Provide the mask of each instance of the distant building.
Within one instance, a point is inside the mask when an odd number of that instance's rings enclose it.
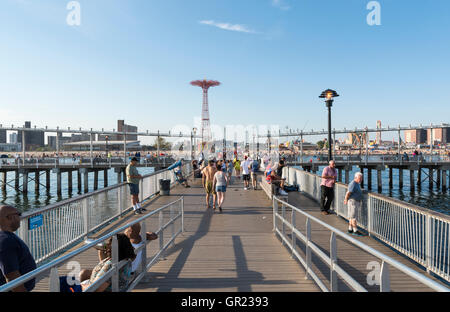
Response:
[[[405,143],[423,144],[426,143],[427,139],[427,131],[424,129],[415,129],[413,130],[406,130],[404,131]]]
[[[82,141],[78,142],[69,142],[64,144],[65,150],[68,151],[89,151],[91,143],[90,141]],[[108,151],[123,151],[124,143],[123,141],[108,141]],[[106,151],[106,141],[92,141],[93,151]],[[127,151],[132,151],[130,150],[136,151],[141,149],[140,141],[128,141],[126,145]]]
[[[350,144],[354,146],[366,145],[367,137],[368,139],[368,134],[365,132],[361,132],[357,133],[356,132],[352,133],[348,133],[348,136],[344,143],[346,144]]]
[[[0,130],[0,143],[6,143],[6,141],[7,135],[6,130]]]
[[[18,136],[16,132],[12,132],[14,133],[10,133],[9,138],[9,143],[13,144],[17,144],[18,142]]]
[[[32,150],[44,146],[44,131],[35,130],[33,131],[25,131],[25,144],[26,150]],[[23,143],[22,140],[22,132],[24,131],[19,130],[18,133],[18,143]],[[30,121],[26,121],[24,127],[24,128],[28,128],[31,129],[31,123]]]
[[[440,127],[439,127],[431,129],[427,129],[427,144],[432,144],[430,143],[437,144],[446,144],[450,143],[450,125],[448,124],[444,124]],[[431,142],[431,133],[432,131],[432,136],[433,142]]]
[[[382,143],[381,132],[382,131],[377,131],[376,136],[376,144],[380,144]],[[379,119],[377,122],[377,129],[381,129],[381,122]]]
[[[59,147],[59,148],[61,151],[65,143],[73,142],[70,140],[73,138],[69,137],[65,137],[61,135],[60,134],[58,139]],[[56,147],[57,145],[56,141],[56,136],[49,136],[47,137],[48,143],[48,145],[55,150],[57,149]]]
[[[136,133],[138,130],[139,129],[135,126],[128,125],[124,123],[124,120],[118,120],[118,126],[117,131],[120,132],[125,132]],[[126,140],[129,141],[136,141],[137,139],[137,135],[128,135],[127,133],[126,138]],[[117,135],[116,139],[115,137],[114,139],[119,140],[124,140],[123,135]]]
[[[72,134],[71,137],[71,142],[89,141],[90,141],[90,135],[88,134]],[[93,142],[94,140],[95,142],[95,134],[91,134]]]
[[[0,151],[5,152],[20,152],[22,149],[21,144],[19,143],[0,143]]]

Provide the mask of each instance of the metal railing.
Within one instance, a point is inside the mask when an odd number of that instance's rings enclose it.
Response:
[[[36,283],[49,274],[49,292],[60,292],[58,267],[66,263],[73,258],[103,242],[112,237],[112,268],[104,275],[88,287],[84,292],[91,292],[95,291],[103,284],[108,281],[111,281],[111,289],[114,293],[120,291],[119,286],[119,270],[123,267],[128,264],[128,260],[118,261],[118,251],[117,234],[122,232],[129,227],[138,223],[141,225],[141,235],[142,241],[141,246],[135,249],[136,256],[142,250],[139,268],[134,274],[134,278],[127,287],[125,291],[131,291],[144,277],[146,273],[159,259],[164,257],[166,251],[180,233],[184,232],[184,198],[180,197],[179,199],[149,213],[144,216],[117,229],[108,234],[103,236],[68,254],[54,260],[4,285],[0,286],[0,292],[5,292],[13,289],[32,279],[36,279]],[[147,257],[147,245],[150,241],[146,240],[146,221],[152,217],[157,217],[159,226],[158,230],[154,232],[158,235],[159,243],[159,250],[149,260]],[[69,276],[71,279],[76,276]],[[178,225],[178,229],[174,228]]]
[[[403,264],[366,245],[335,228],[303,211],[274,196],[273,199],[273,231],[280,236],[283,244],[286,244],[291,251],[291,256],[297,258],[305,269],[307,279],[312,278],[322,291],[339,291],[338,284],[338,277],[345,281],[353,290],[360,292],[367,292],[367,290],[338,264],[338,254],[336,238],[339,237],[348,243],[374,256],[382,261],[381,269],[378,278],[381,292],[386,292],[390,291],[390,267],[394,268],[400,271],[434,290],[448,292],[450,289],[415,271],[409,268]],[[312,222],[330,231],[330,249],[328,255],[318,246],[313,242],[312,231]],[[329,266],[329,287],[319,277],[313,269],[312,254],[314,254],[324,263]],[[305,234],[298,229],[298,223],[295,218],[300,215],[306,218],[306,223]],[[304,257],[302,257],[298,251],[297,240],[302,241],[306,248]],[[289,213],[286,208],[290,209],[290,221],[287,216]],[[281,223],[281,226],[278,225],[278,219]]]
[[[367,231],[369,235],[375,237],[426,268],[427,272],[432,272],[446,281],[450,281],[450,216],[417,206],[379,194],[364,191],[362,208],[357,213],[356,218],[359,226]],[[300,190],[319,202],[321,195],[321,177],[296,168],[288,167],[283,169],[283,175],[289,184],[299,185]],[[347,219],[347,206],[343,202],[347,189],[347,185],[340,183],[335,183],[334,191],[335,195],[332,206],[337,215]]]
[[[25,213],[21,219],[21,224],[17,234],[28,246],[33,257],[38,264],[59,253],[81,239],[86,237],[131,210],[131,199],[127,183],[123,182],[106,188],[56,203],[35,211]],[[165,169],[144,176],[140,181],[140,201],[145,202],[160,191],[159,179],[169,179],[172,187],[177,181],[172,170]],[[188,176],[191,172],[191,167],[188,163],[182,167],[184,175]]]

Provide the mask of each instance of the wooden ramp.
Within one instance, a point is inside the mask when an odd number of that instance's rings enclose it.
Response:
[[[305,279],[305,272],[301,264],[291,257],[291,251],[281,244],[280,239],[272,232],[273,224],[272,203],[263,190],[244,190],[242,182],[238,180],[228,187],[222,213],[206,209],[205,194],[200,178],[194,181],[190,180],[191,188],[177,186],[171,190],[171,196],[160,196],[145,206],[149,212],[184,196],[185,218],[185,232],[176,239],[175,244],[167,250],[166,257],[151,268],[144,280],[135,287],[134,292],[168,292],[172,291],[211,292],[235,291],[240,292],[263,291],[288,292],[319,292],[319,287],[311,280]],[[338,264],[351,275],[364,287],[371,291],[379,291],[379,286],[367,284],[369,273],[374,270],[367,265],[379,260],[338,238]],[[312,215],[343,231],[347,231],[347,221],[333,214],[326,216],[320,214],[319,204],[300,193],[289,193],[289,203],[306,211]],[[429,289],[395,269],[391,269],[391,291],[428,291]],[[357,237],[357,239],[420,272],[425,273],[410,261],[379,242],[369,237]],[[312,223],[312,239],[325,253],[329,255],[330,232]],[[79,262],[81,268],[92,268],[98,263],[97,250],[90,249],[72,260]],[[314,269],[325,284],[329,285],[329,267],[313,255]],[[156,231],[158,222],[157,217],[147,219],[147,231]],[[37,284],[35,291],[48,291],[48,277]],[[155,254],[158,240],[150,243],[146,253],[149,258]],[[75,269],[67,264],[59,268],[59,275],[65,275]],[[296,221],[300,231],[305,234],[305,220],[298,215]],[[352,291],[343,281],[339,279],[339,291]],[[300,254],[304,256],[305,246],[297,240],[297,247]],[[138,217],[130,215],[117,223],[127,223]],[[114,228],[117,224],[97,234],[99,236]]]

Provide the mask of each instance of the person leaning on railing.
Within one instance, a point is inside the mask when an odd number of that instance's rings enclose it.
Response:
[[[348,212],[349,226],[348,233],[358,236],[362,236],[362,234],[358,231],[357,227],[357,223],[356,216],[357,212],[361,210],[363,197],[362,192],[360,186],[361,180],[362,182],[363,177],[362,173],[358,172],[354,175],[354,179],[348,186],[348,190],[345,196],[344,200],[344,204],[348,204]]]
[[[129,238],[132,245],[134,249],[136,249],[143,245],[142,239],[140,233],[141,229],[141,225],[138,223],[136,223],[125,230],[124,234]],[[135,259],[132,263],[131,272],[134,272],[133,273],[138,269],[140,264],[142,260],[142,250],[140,250],[137,255]],[[149,241],[157,239],[159,237],[153,232],[146,232],[146,240]]]
[[[99,250],[99,258],[100,262],[91,270],[87,269],[81,271],[79,275],[79,281],[81,281],[81,288],[83,292],[97,280],[107,273],[113,267],[112,258],[112,239],[111,237],[104,246],[104,250]],[[131,273],[132,262],[136,257],[134,250],[129,238],[124,234],[117,234],[118,250],[118,254],[119,262],[125,259],[129,260],[127,264],[119,270],[119,290],[124,291],[131,281],[133,277]],[[107,281],[100,286],[95,292],[111,291],[111,281]]]
[[[14,280],[27,273],[36,269],[36,263],[27,246],[14,232],[20,227],[20,218],[21,214],[15,207],[4,205],[0,207],[0,286]],[[35,279],[32,279],[13,289],[12,292],[25,292],[33,290],[35,285]]]

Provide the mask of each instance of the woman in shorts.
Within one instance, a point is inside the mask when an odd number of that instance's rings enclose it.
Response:
[[[213,181],[213,186],[217,194],[217,196],[219,211],[222,212],[222,205],[224,201],[226,189],[228,182],[228,180],[227,173],[223,171],[218,169],[219,170],[215,173]]]

